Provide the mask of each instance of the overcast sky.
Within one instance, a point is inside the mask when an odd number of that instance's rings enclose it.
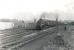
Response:
[[[18,18],[19,20],[20,18],[22,19],[23,18],[23,19],[27,20],[27,19],[30,19],[35,17],[32,17],[32,15],[35,15],[43,12],[54,12],[55,10],[62,11],[62,12],[69,12],[71,14],[72,13],[73,15],[74,11],[73,8],[74,8],[74,1],[73,0],[0,0],[0,20],[1,18]],[[64,18],[64,19],[69,19],[69,18],[72,18],[73,19],[74,18],[69,16],[68,17],[59,17],[60,19],[63,19]],[[30,14],[30,15],[27,14]],[[27,15],[27,16],[26,16]],[[31,15],[31,16],[30,16]],[[21,18],[22,17],[22,18]]]

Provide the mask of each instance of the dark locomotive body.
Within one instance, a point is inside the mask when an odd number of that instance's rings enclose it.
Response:
[[[40,30],[52,27],[56,26],[58,24],[59,25],[64,23],[58,22],[57,24],[57,21],[53,20],[40,19],[39,20],[38,22],[37,20],[36,29],[39,30]]]

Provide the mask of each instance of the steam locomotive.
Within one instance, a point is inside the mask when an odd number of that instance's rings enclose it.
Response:
[[[63,24],[63,23],[52,20],[40,19],[37,21],[36,28],[38,30],[40,30],[52,27],[56,26],[57,24],[60,25],[58,24]]]

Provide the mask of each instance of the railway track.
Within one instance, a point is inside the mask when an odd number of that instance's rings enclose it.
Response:
[[[56,27],[52,27],[54,28],[48,28],[50,29],[43,30],[39,32],[30,34],[22,37],[20,40],[9,43],[1,46],[1,48],[5,49],[6,50],[10,50],[21,46],[22,45],[28,44],[30,42],[37,39],[45,36],[46,35],[51,34],[56,31]]]

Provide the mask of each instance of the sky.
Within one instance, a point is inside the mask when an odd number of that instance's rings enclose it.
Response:
[[[73,11],[74,7],[74,1],[72,0],[0,0],[0,19],[4,18],[5,19],[9,18],[10,19],[16,18],[19,19],[29,20],[30,19],[37,18],[37,15],[36,17],[34,16],[43,12],[54,12],[55,11],[56,13],[57,10],[60,11],[67,13],[66,12],[69,14],[72,14],[73,17],[74,9]],[[64,20],[67,19],[73,18],[72,19],[74,18],[69,16],[68,17],[66,16],[62,17],[62,16],[58,18],[63,19],[64,17]]]

